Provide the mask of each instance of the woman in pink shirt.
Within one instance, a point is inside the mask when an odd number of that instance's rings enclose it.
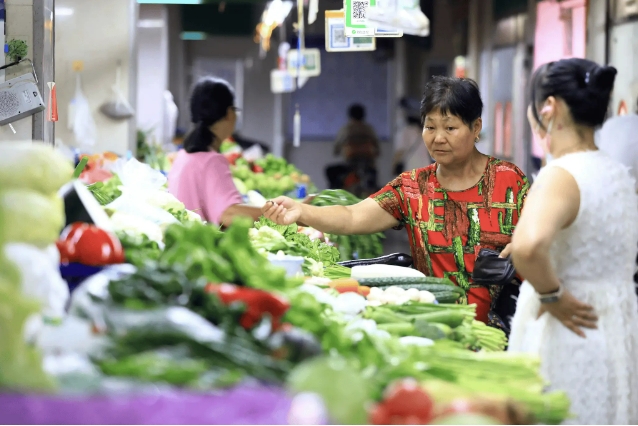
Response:
[[[208,77],[199,81],[194,87],[190,102],[191,117],[195,127],[184,141],[184,149],[179,151],[168,176],[168,191],[185,204],[186,208],[200,214],[204,220],[221,225],[229,225],[236,216],[246,216],[257,220],[261,214],[261,209],[242,204],[242,198],[234,184],[228,162],[219,151],[222,142],[234,132],[237,117],[233,89],[225,80]]]

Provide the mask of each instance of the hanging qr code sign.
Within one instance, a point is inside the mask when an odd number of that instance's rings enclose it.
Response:
[[[401,30],[383,25],[382,26],[372,23],[368,20],[368,15],[370,8],[375,8],[378,0],[344,0],[345,30],[346,37],[402,37],[403,33]]]
[[[321,69],[320,50],[315,48],[310,48],[308,49],[301,49],[301,54],[299,54],[299,50],[295,49],[291,49],[287,54],[287,71],[294,77],[315,77],[321,75]]]
[[[346,37],[345,30],[345,15],[343,10],[337,11],[325,11],[325,48],[327,52],[365,51],[374,51],[376,48],[376,42],[374,37]]]

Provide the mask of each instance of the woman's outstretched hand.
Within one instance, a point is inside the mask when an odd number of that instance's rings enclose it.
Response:
[[[301,204],[288,197],[281,196],[267,202],[262,209],[263,216],[280,225],[289,225],[298,222],[301,216],[302,210]]]
[[[559,300],[555,303],[543,304],[539,313],[539,318],[544,312],[548,312],[562,323],[566,327],[582,338],[586,338],[585,334],[582,328],[596,329],[598,318],[595,313],[593,307],[587,304],[581,302],[577,299],[569,292],[566,289]]]

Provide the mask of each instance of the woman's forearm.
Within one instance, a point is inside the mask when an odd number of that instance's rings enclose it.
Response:
[[[560,283],[555,273],[549,257],[548,250],[517,250],[515,246],[512,253],[512,260],[517,272],[525,278],[534,288],[538,293],[542,294],[551,293],[558,290]]]
[[[352,234],[353,226],[353,217],[351,211],[345,206],[326,206],[320,207],[307,204],[302,204],[302,213],[299,222],[322,232],[341,235]]]

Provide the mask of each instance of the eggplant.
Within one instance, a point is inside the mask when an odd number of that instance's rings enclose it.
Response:
[[[392,254],[370,259],[349,260],[347,261],[338,262],[339,265],[351,268],[355,266],[380,265],[388,265],[406,267],[411,267],[413,264],[413,258],[409,255],[402,253],[396,253]]]

